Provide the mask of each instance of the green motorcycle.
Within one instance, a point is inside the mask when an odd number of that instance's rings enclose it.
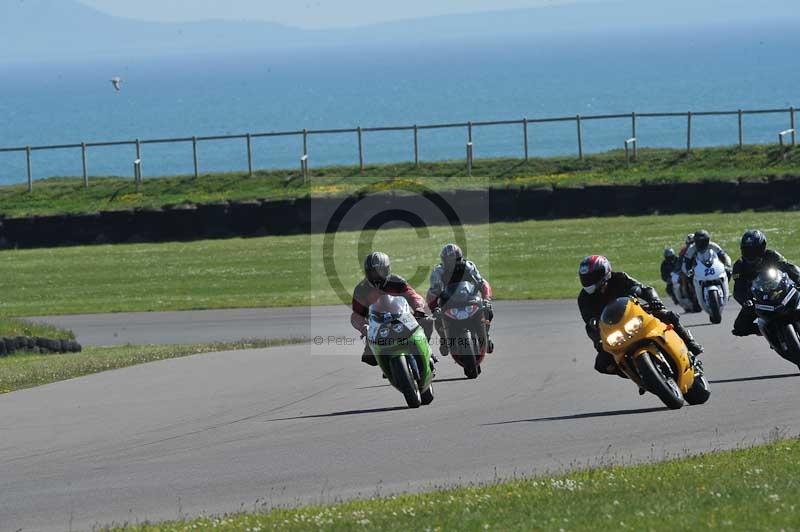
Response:
[[[368,342],[384,374],[392,385],[404,395],[409,408],[417,408],[422,405],[429,405],[434,400],[432,380],[431,351],[424,331],[415,318],[406,300],[398,296],[385,295],[369,307],[369,315]]]

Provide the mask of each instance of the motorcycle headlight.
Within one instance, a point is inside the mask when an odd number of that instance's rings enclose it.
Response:
[[[627,334],[631,336],[639,332],[643,325],[643,317],[639,316],[632,319],[625,324],[624,329]]]
[[[626,339],[624,335],[621,331],[615,331],[608,336],[606,340],[608,344],[614,347],[621,345],[625,342]]]

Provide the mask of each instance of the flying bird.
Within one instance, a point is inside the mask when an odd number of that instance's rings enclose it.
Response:
[[[121,78],[117,76],[118,77],[113,77],[110,81],[115,89],[118,93],[121,89],[122,80]]]

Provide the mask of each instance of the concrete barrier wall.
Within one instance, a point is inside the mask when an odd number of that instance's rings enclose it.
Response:
[[[357,198],[301,198],[292,200],[256,200],[243,202],[184,205],[161,209],[142,209],[78,215],[41,216],[0,219],[0,248],[27,248],[116,243],[180,241],[216,238],[286,235],[326,231],[332,219],[340,218],[339,230],[357,230],[365,227],[357,216],[339,216],[342,204],[356,202]],[[789,179],[760,182],[720,182],[577,187],[571,188],[522,188],[446,191],[437,194],[440,200],[457,208],[462,223],[474,223],[601,216],[715,212],[735,212],[748,209],[783,210],[800,208],[800,179]],[[373,207],[430,209],[430,202],[425,196],[385,193],[369,197]],[[426,219],[429,224],[447,223],[446,217]]]

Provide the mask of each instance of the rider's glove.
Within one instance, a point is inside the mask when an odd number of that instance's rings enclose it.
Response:
[[[362,338],[366,337],[368,333],[369,327],[367,324],[364,324],[361,328],[361,336]]]
[[[653,299],[649,304],[650,310],[653,312],[657,312],[663,310],[664,310],[665,307],[663,303],[660,299]]]
[[[433,310],[432,311],[431,318],[435,320],[439,320],[441,317],[442,313],[442,309],[441,308],[437,308]]]
[[[749,299],[745,301],[745,303],[741,306],[744,308],[750,308],[754,307],[755,303],[753,302],[754,301]]]
[[[492,321],[494,317],[493,307],[492,306],[491,302],[487,301],[485,305],[484,312],[485,319],[488,321]]]

